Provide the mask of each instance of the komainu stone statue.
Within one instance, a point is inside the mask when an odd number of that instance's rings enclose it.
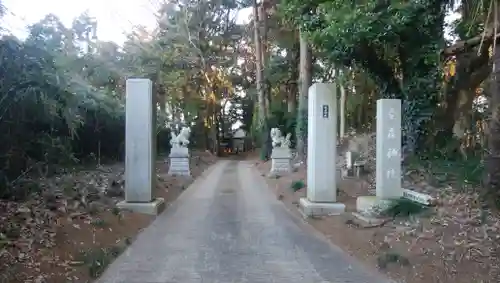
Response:
[[[169,175],[177,175],[190,176],[189,151],[187,146],[189,145],[189,138],[191,131],[189,127],[183,127],[180,132],[177,136],[171,131],[171,138],[170,143],[172,147],[170,152],[169,159],[170,157]]]
[[[189,144],[189,138],[191,131],[189,127],[183,127],[180,132],[177,136],[171,130],[171,138],[170,143],[173,149],[174,148],[186,148]]]
[[[290,137],[291,139],[291,133],[289,133],[285,136],[287,137],[283,137],[279,128],[272,128],[270,132],[270,135],[272,140],[272,144],[273,148],[279,147],[281,148],[285,148],[289,149],[291,144]]]
[[[291,149],[290,151],[291,140],[290,142],[291,135],[290,133],[283,137],[280,130],[277,128],[272,128],[270,133],[272,140],[272,144],[273,148],[271,156],[272,162],[272,167],[269,176],[276,176],[283,173],[287,173],[291,172]]]

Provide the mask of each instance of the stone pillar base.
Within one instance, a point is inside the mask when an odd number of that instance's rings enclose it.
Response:
[[[387,209],[391,204],[391,200],[383,199],[380,198],[376,196],[361,196],[357,198],[356,203],[356,209],[358,213],[375,216],[380,213],[380,211]]]
[[[356,201],[356,208],[357,212],[352,213],[353,216],[364,222],[368,224],[374,224],[376,225],[386,220],[386,217],[382,217],[380,213],[385,209],[389,207],[392,200],[382,199],[376,196],[359,196]]]
[[[310,217],[330,215],[339,215],[345,212],[345,206],[343,203],[325,202],[312,202],[306,198],[301,198],[299,202],[299,209],[302,214],[305,218]]]
[[[165,203],[163,198],[157,198],[155,199],[154,199],[150,202],[131,202],[123,201],[119,202],[116,206],[120,209],[130,210],[134,212],[151,215],[157,215],[161,213],[164,209],[165,207]]]

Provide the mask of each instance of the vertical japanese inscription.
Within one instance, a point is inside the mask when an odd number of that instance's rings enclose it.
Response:
[[[398,197],[402,194],[401,181],[401,107],[400,100],[394,99],[382,99],[377,102],[377,139],[376,143],[377,151],[377,162],[376,174],[377,196],[384,198]]]
[[[387,136],[388,144],[392,145],[392,140],[396,140],[396,135],[394,127],[389,127],[389,128],[387,132]],[[388,159],[396,158],[399,156],[399,152],[397,148],[391,147],[387,149],[387,155],[386,155]],[[395,120],[396,116],[395,109],[391,107],[388,113],[388,119],[390,122],[391,126],[393,126],[391,122]],[[396,178],[396,171],[392,168],[388,168],[387,171],[386,177],[387,179],[391,179]]]
[[[329,118],[329,106],[327,105],[322,105],[322,117],[325,118]]]

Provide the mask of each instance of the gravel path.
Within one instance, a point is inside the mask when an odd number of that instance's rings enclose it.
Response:
[[[97,282],[102,283],[118,282],[123,283],[168,283],[172,282],[185,283],[197,282],[218,283],[272,283],[327,283],[387,283],[391,282],[375,272],[365,268],[338,248],[331,245],[308,226],[289,214],[282,203],[278,201],[266,186],[264,179],[253,169],[251,163],[244,161],[221,161],[211,167],[188,188],[175,203],[156,219],[152,225],[142,232],[128,250],[117,259]]]

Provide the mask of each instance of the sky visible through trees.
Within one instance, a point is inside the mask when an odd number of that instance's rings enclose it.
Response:
[[[4,0],[3,3],[7,8],[7,12],[5,16],[1,21],[4,29],[8,30],[20,38],[26,38],[28,34],[26,26],[34,23],[40,20],[48,14],[52,13],[59,17],[64,24],[69,26],[75,17],[88,10],[90,15],[96,18],[99,25],[97,32],[99,39],[107,41],[112,41],[121,45],[126,39],[126,33],[129,33],[135,25],[141,25],[146,27],[151,31],[157,27],[157,21],[155,15],[161,5],[161,0],[143,0],[131,1],[109,0],[104,1],[100,0],[89,0],[85,1],[69,0],[49,0],[45,1],[23,0]],[[237,22],[240,24],[248,22],[251,12],[251,8],[246,8],[239,11]]]

